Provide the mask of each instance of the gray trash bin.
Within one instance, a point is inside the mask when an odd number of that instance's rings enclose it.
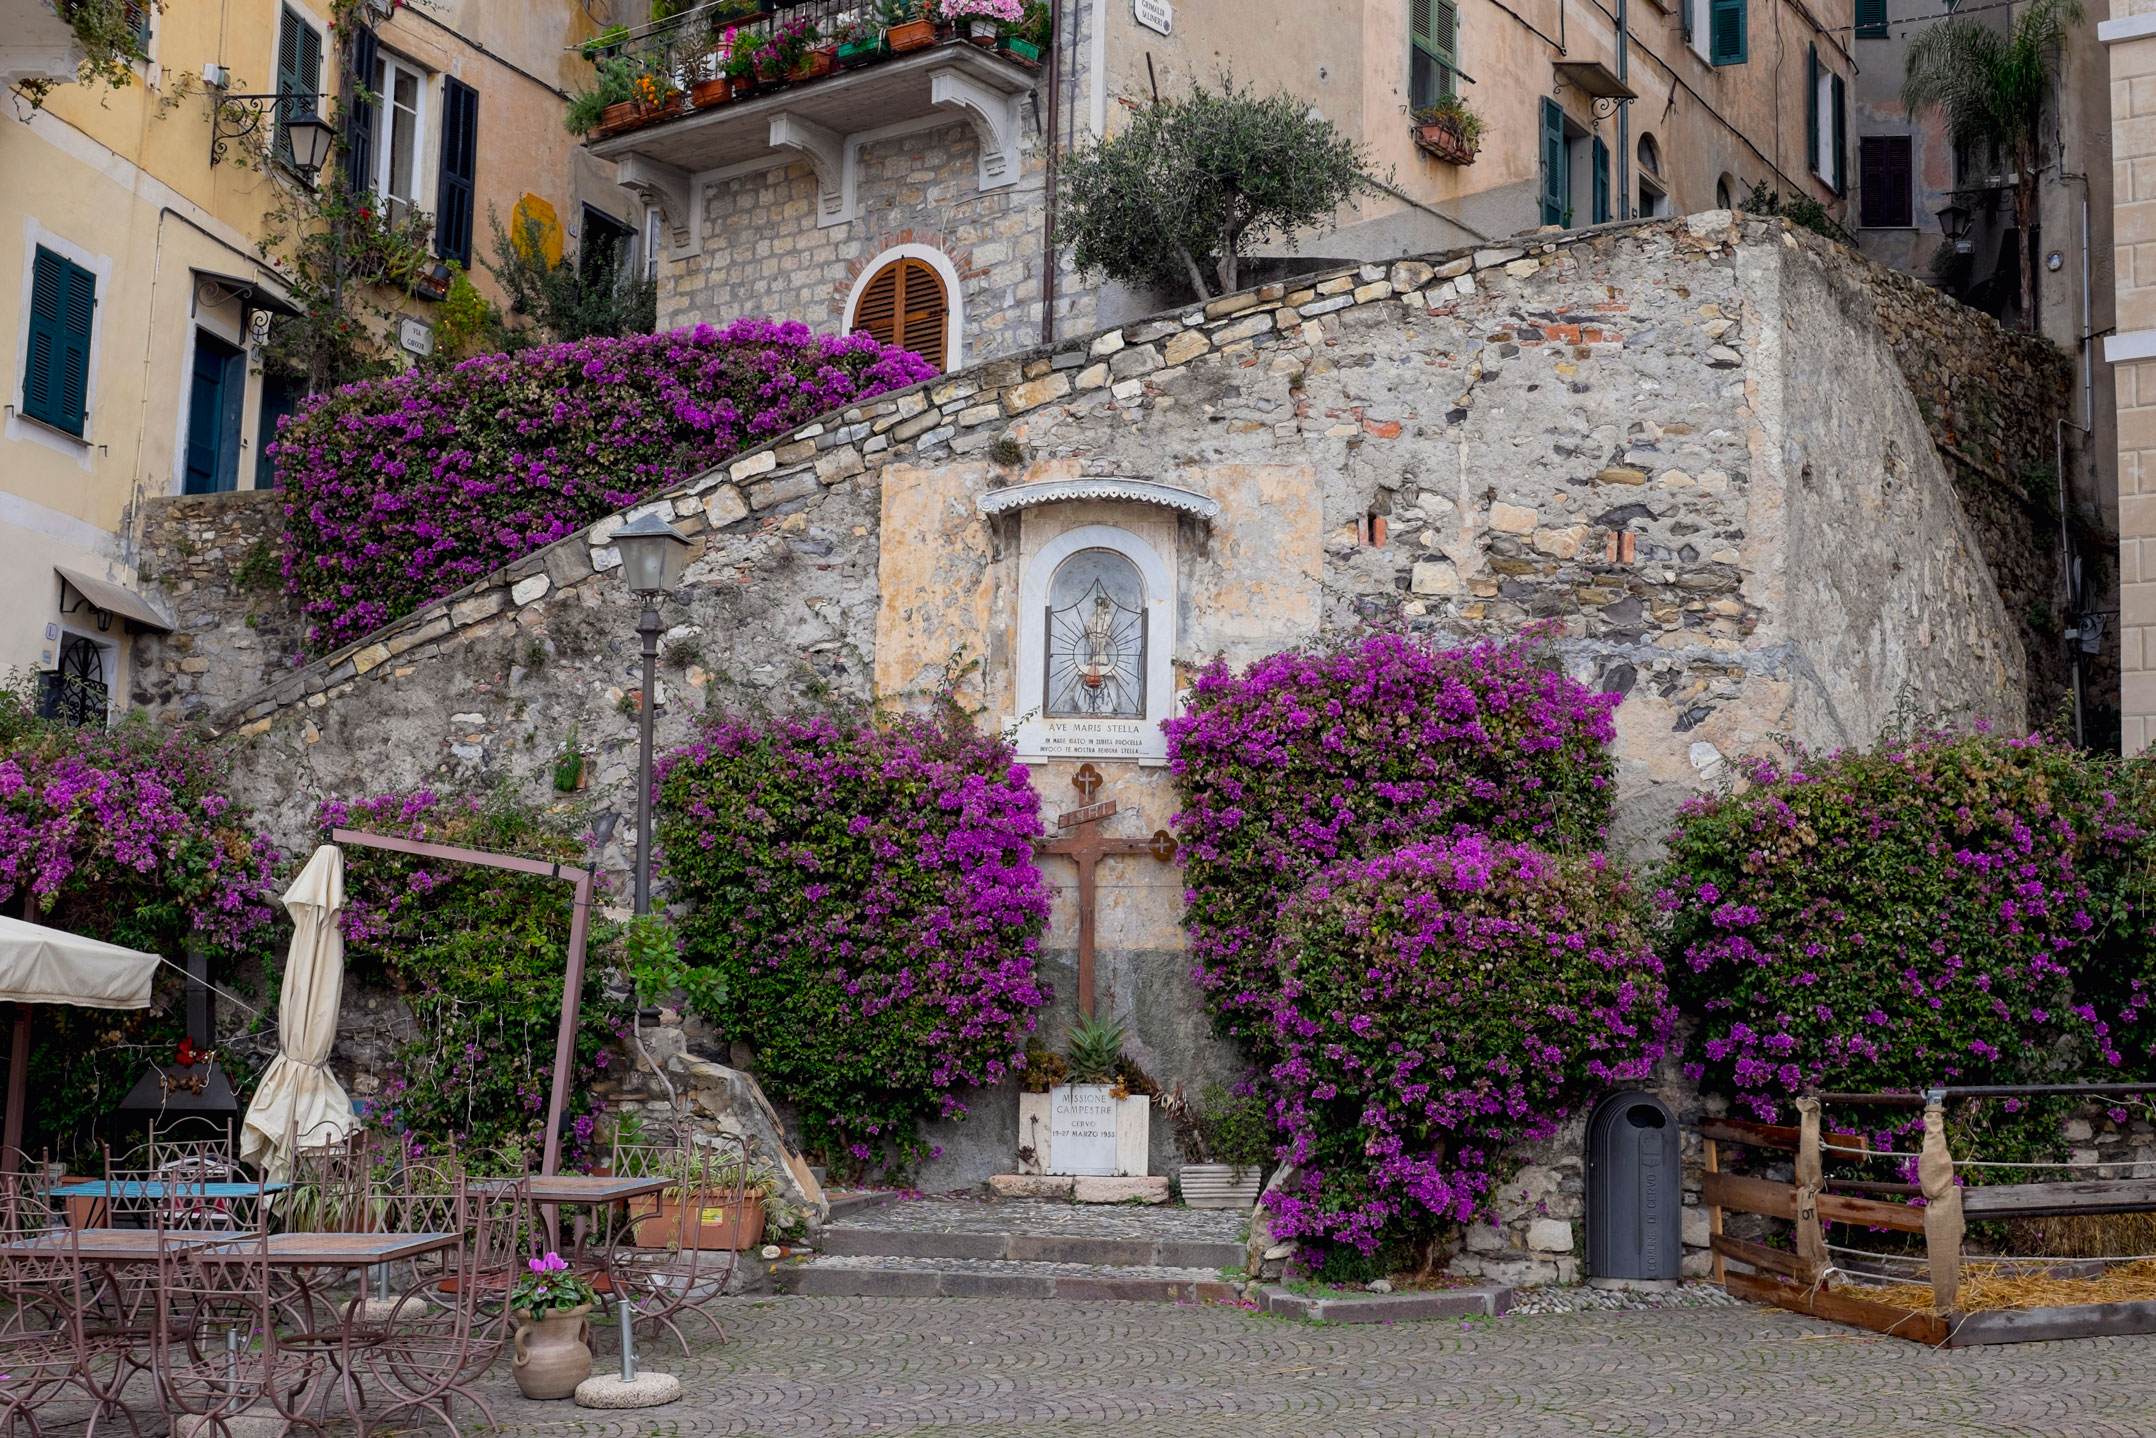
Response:
[[[1680,1278],[1683,1188],[1679,1132],[1671,1110],[1651,1093],[1621,1092],[1604,1099],[1593,1112],[1588,1127],[1587,1203],[1588,1217],[1588,1269],[1590,1280],[1629,1285],[1672,1283]]]

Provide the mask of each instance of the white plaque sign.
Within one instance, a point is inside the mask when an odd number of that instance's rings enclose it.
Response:
[[[421,321],[408,318],[402,320],[399,333],[399,342],[402,348],[416,355],[431,355],[434,345],[434,333],[432,328]]]
[[[1069,758],[1133,760],[1142,764],[1158,764],[1166,762],[1166,739],[1158,723],[1139,717],[1049,718],[1034,716],[1015,723],[1006,720],[1020,760],[1027,762]]]
[[[1171,0],[1133,0],[1134,16],[1138,23],[1164,36],[1172,34],[1173,12]]]
[[[1101,1085],[1063,1085],[1051,1090],[1050,1118],[1051,1140],[1051,1172],[1078,1175],[1112,1175],[1117,1173],[1116,1149],[1117,1103],[1109,1087]]]

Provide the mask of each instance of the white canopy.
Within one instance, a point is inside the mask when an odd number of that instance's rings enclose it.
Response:
[[[159,956],[0,915],[0,1000],[31,1004],[57,1004],[100,1009],[140,1009],[148,1007]]]
[[[283,976],[278,1022],[281,1051],[264,1074],[242,1125],[240,1156],[276,1179],[289,1172],[292,1142],[310,1146],[342,1140],[355,1124],[349,1098],[327,1067],[336,1032],[344,972],[343,945],[337,918],[344,902],[344,863],[340,848],[321,844],[282,899],[296,925]]]

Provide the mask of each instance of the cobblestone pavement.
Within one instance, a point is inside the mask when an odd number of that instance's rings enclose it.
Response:
[[[1248,1209],[1206,1210],[1166,1206],[1078,1204],[1037,1200],[952,1197],[898,1199],[854,1212],[831,1226],[940,1232],[1001,1232],[1111,1238],[1241,1242],[1249,1214]]]
[[[1536,1286],[1514,1290],[1512,1310],[1525,1316],[1613,1310],[1643,1310],[1672,1308],[1745,1306],[1743,1301],[1732,1297],[1719,1284],[1703,1281],[1687,1281],[1670,1290],[1640,1291],[1599,1289],[1585,1284]]]
[[[2156,1337],[1939,1351],[1754,1306],[1587,1313],[1389,1326],[1310,1326],[1223,1308],[1057,1301],[769,1298],[726,1301],[729,1345],[646,1351],[645,1366],[681,1375],[689,1396],[668,1407],[614,1416],[506,1397],[496,1405],[506,1433],[544,1438],[698,1438],[705,1434],[1185,1435],[1620,1435],[1925,1435],[2070,1435],[2074,1438],[2156,1435]],[[490,1393],[511,1394],[506,1360],[487,1381]]]

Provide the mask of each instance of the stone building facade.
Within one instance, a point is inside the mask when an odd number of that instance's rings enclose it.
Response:
[[[646,502],[694,539],[682,587],[665,608],[670,659],[657,700],[660,744],[681,742],[707,707],[805,703],[814,694],[898,700],[973,660],[966,696],[1013,735],[1051,814],[1078,804],[1072,773],[1091,762],[1121,806],[1110,832],[1140,838],[1170,823],[1175,801],[1154,728],[1192,669],[1389,626],[1457,641],[1551,623],[1556,658],[1583,683],[1618,694],[1616,850],[1649,857],[1676,806],[1786,737],[1819,749],[1870,742],[1903,701],[2018,727],[2029,715],[2014,584],[2034,542],[1968,504],[1948,448],[1995,466],[2049,425],[2067,396],[2056,354],[1802,231],[1716,212],[1310,276],[999,359],[820,419]],[[207,719],[233,746],[239,793],[297,846],[321,798],[427,785],[548,794],[550,761],[573,723],[598,770],[579,802],[603,869],[627,869],[636,728],[618,701],[636,681],[633,602],[612,570],[619,514],[302,668],[278,668],[247,640],[288,623],[281,594],[205,583],[177,560],[170,571],[187,641],[138,640],[150,708]],[[1177,870],[1140,853],[1101,861],[1097,1006],[1129,1022],[1133,1055],[1166,1086],[1238,1075],[1187,974]],[[1068,565],[1082,558],[1113,605],[1146,613],[1142,685],[1126,713],[1059,714],[1053,680]],[[984,1093],[965,1124],[939,1124],[922,1187],[952,1189],[1011,1167],[1018,1095]],[[1520,1263],[1557,1264],[1529,1241],[1577,1160],[1561,1144],[1531,1157],[1529,1188],[1494,1241]],[[1058,1035],[1075,1008],[1075,880],[1067,860],[1042,860],[1057,897],[1042,961],[1059,995],[1044,1030]],[[246,552],[254,519],[170,505],[153,522],[160,548]],[[1941,399],[1933,390],[1940,355],[1974,356],[1968,383]],[[676,1058],[725,1058],[720,1036],[689,1021]],[[1672,1073],[1659,1088],[1682,1119],[1705,1103]],[[1172,1176],[1179,1161],[1160,1123],[1151,1163]],[[2013,417],[1985,431],[1964,410]]]
[[[2156,6],[2145,0],[2121,0],[2098,32],[2109,58],[2113,156],[2114,249],[2117,290],[2117,332],[2104,340],[2105,357],[2115,366],[2123,745],[2126,754],[2140,753],[2156,740]]]

